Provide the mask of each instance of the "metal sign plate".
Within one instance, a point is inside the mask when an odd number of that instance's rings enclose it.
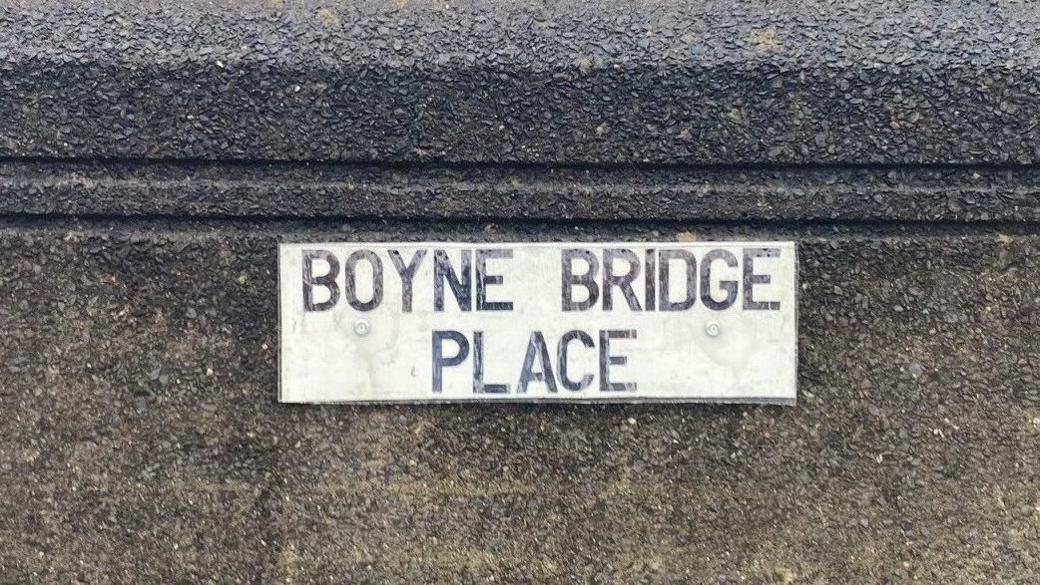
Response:
[[[797,344],[796,299],[796,248],[793,242],[583,243],[349,243],[281,244],[280,249],[280,401],[285,402],[580,401],[613,402],[763,402],[793,404],[796,398]]]

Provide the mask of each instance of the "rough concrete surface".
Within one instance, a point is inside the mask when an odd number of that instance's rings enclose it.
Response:
[[[547,2],[504,0],[357,2],[0,1],[0,583],[617,583],[808,584],[857,583],[1030,584],[1040,582],[1040,175],[1036,165],[1040,131],[1040,10],[1030,2]],[[283,240],[674,240],[793,239],[800,247],[798,406],[588,405],[302,406],[277,404],[276,245]]]
[[[856,582],[1031,583],[1039,573],[1040,355],[1036,347],[1040,239],[1030,233],[989,234],[970,229],[933,232],[810,228],[770,230],[684,225],[571,226],[398,223],[303,224],[85,223],[46,220],[5,225],[0,234],[5,263],[0,273],[0,352],[5,356],[0,456],[2,503],[0,573],[10,582],[144,582],[148,581],[271,582],[584,582],[827,583]],[[303,239],[671,239],[793,236],[801,242],[799,406],[291,406],[276,404],[276,242]]]
[[[313,160],[721,163],[760,162],[809,163],[1035,163],[1040,142],[1040,92],[1034,79],[1040,71],[1035,32],[1040,25],[1040,9],[1031,2],[832,1],[655,1],[532,2],[524,0],[427,0],[154,2],[38,0],[0,4],[0,156]]]

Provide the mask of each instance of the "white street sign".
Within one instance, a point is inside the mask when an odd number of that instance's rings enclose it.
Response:
[[[797,344],[796,249],[793,242],[605,243],[345,243],[281,244],[280,249],[280,401],[293,403],[482,401],[713,402],[760,402],[792,404],[796,401]]]

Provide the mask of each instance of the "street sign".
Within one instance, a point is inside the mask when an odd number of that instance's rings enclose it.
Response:
[[[762,402],[788,404],[795,403],[797,360],[796,249],[793,242],[605,243],[429,243],[297,243],[280,245],[280,401],[297,403],[489,401],[700,402]]]

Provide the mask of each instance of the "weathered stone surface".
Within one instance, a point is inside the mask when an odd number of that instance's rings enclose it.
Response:
[[[1040,516],[1040,403],[1037,299],[1040,295],[1040,239],[1025,227],[1001,234],[974,227],[816,227],[752,229],[709,225],[404,223],[73,221],[8,219],[0,230],[0,369],[0,576],[13,583],[182,581],[235,582],[588,582],[822,583],[859,582],[1028,583],[1038,575]],[[323,407],[278,405],[275,401],[277,348],[275,246],[280,239],[666,239],[670,238],[795,238],[801,243],[800,394],[798,406],[471,406]]]
[[[8,2],[0,6],[0,147],[1,156],[269,160],[517,162],[524,163],[1036,163],[1040,141],[1040,56],[1034,32],[1040,27],[1040,9],[1033,3],[839,2],[832,3],[697,1],[629,3],[618,0],[544,3],[476,0],[446,3],[431,1],[186,2],[167,5],[120,0]]]

